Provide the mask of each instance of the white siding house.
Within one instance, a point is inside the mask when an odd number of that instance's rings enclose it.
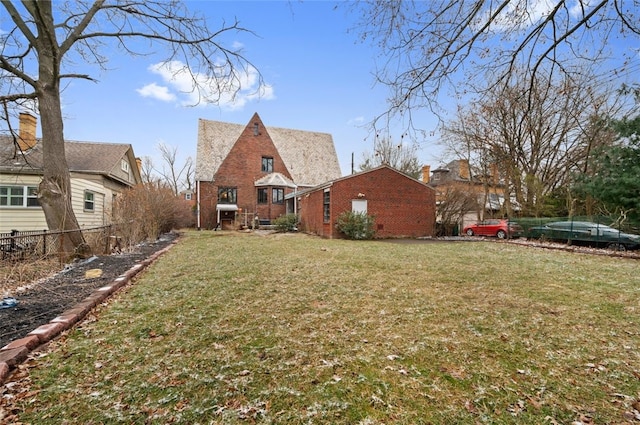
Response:
[[[141,182],[139,167],[130,144],[101,143],[68,141],[64,145],[71,178],[72,206],[81,228],[94,227],[109,224],[111,220],[113,200],[123,191]],[[47,226],[43,211],[37,200],[37,189],[41,180],[43,159],[41,140],[35,137],[35,117],[23,113],[20,118],[20,135],[15,139],[8,136],[0,137],[0,234],[11,231],[46,230]]]

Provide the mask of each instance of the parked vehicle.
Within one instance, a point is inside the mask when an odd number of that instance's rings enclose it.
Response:
[[[527,237],[530,239],[543,239],[553,241],[568,242],[596,247],[604,247],[622,251],[636,249],[640,248],[640,235],[631,234],[625,233],[606,225],[591,222],[573,221],[563,221],[561,222],[553,222],[540,226],[531,227],[528,232]]]
[[[524,235],[523,228],[515,222],[505,219],[487,219],[468,226],[463,229],[463,233],[469,236],[494,236],[500,239],[513,238],[517,238]]]

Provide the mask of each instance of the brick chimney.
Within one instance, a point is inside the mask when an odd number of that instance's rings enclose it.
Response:
[[[422,181],[425,183],[429,183],[430,181],[430,165],[424,165],[422,168]]]
[[[19,130],[18,145],[22,152],[25,152],[32,148],[36,146],[36,128],[37,120],[34,116],[30,114],[25,112],[21,112],[19,116]]]
[[[499,182],[500,178],[498,168],[498,164],[494,162],[494,163],[491,164],[491,170],[492,184],[497,185]]]
[[[462,179],[469,180],[470,178],[470,173],[469,162],[470,161],[462,159],[458,161],[459,165],[459,177]]]

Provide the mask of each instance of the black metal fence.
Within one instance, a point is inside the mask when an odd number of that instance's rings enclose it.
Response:
[[[14,261],[48,257],[58,255],[60,251],[61,242],[65,236],[74,231],[50,231],[46,230],[38,231],[23,231],[13,230],[8,233],[0,233],[0,260],[5,261]],[[104,253],[111,252],[115,246],[119,241],[115,234],[115,225],[107,225],[98,227],[81,229],[87,242],[95,253]]]

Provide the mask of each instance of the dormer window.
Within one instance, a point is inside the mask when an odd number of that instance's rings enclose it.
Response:
[[[262,160],[261,171],[269,173],[273,172],[273,158],[271,157],[262,157]]]

